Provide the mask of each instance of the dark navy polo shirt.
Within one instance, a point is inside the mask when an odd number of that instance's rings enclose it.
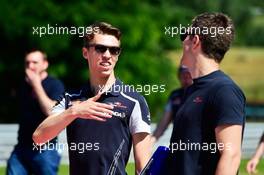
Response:
[[[20,104],[20,112],[21,116],[19,118],[18,144],[18,146],[33,148],[33,143],[32,137],[33,133],[41,122],[46,118],[46,116],[43,112],[41,108],[37,98],[30,85],[26,82],[24,82],[21,89],[20,90],[19,94]],[[60,80],[48,76],[41,82],[44,89],[47,95],[50,99],[54,100],[59,99],[60,95],[64,93],[64,86]],[[50,142],[54,142],[56,140],[54,140]]]
[[[217,148],[215,134],[215,127],[226,124],[231,125],[242,125],[244,129],[245,117],[245,98],[243,93],[237,85],[226,75],[221,71],[215,71],[205,76],[195,79],[194,80],[194,84],[187,89],[183,104],[179,110],[174,121],[174,126],[170,144],[171,152],[168,164],[169,174],[182,175],[210,175],[215,174],[215,172],[220,156],[219,150]]]
[[[169,97],[169,99],[165,108],[166,113],[167,112],[171,112],[171,115],[174,120],[174,118],[181,105],[183,101],[184,92],[185,92],[184,88],[178,88],[180,89],[176,89],[172,91]]]
[[[102,94],[98,102],[110,104],[114,106],[114,115],[105,122],[102,122],[94,120],[77,118],[67,127],[67,138],[69,148],[70,170],[71,175],[89,174],[90,175],[126,175],[125,168],[128,161],[132,143],[132,135],[134,134],[143,132],[150,133],[150,116],[148,107],[144,97],[130,89],[129,86],[123,84],[120,80],[117,80],[107,93]],[[89,84],[76,93],[65,93],[64,97],[58,102],[57,106],[54,107],[53,112],[58,114],[66,109],[70,106],[72,102],[78,100],[82,101],[94,96],[93,92],[92,92]],[[77,150],[71,145],[87,145],[87,149]]]

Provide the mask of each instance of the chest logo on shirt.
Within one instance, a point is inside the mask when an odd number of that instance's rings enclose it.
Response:
[[[122,119],[126,117],[126,116],[125,112],[119,112],[113,111],[113,116],[114,116],[118,117]]]
[[[121,102],[115,102],[113,103],[112,102],[108,103],[108,104],[113,106],[117,108],[121,108],[126,109],[127,107],[128,106],[124,106]]]
[[[198,96],[194,98],[193,101],[193,102],[199,104],[197,103],[202,103],[203,102],[203,98],[200,96]]]

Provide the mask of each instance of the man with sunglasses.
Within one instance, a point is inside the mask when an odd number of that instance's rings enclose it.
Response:
[[[148,107],[144,97],[133,91],[116,78],[114,72],[114,68],[117,62],[121,50],[120,45],[121,34],[120,30],[106,23],[97,23],[91,26],[94,30],[91,34],[87,34],[84,38],[84,46],[82,50],[83,56],[88,62],[90,78],[87,84],[75,93],[66,93],[53,109],[53,115],[49,116],[37,129],[33,135],[34,141],[38,144],[44,143],[56,136],[67,126],[67,137],[69,148],[70,170],[71,175],[89,174],[90,175],[112,175],[119,174],[126,175],[125,168],[128,161],[132,145],[133,145],[136,172],[140,172],[148,161],[150,154],[150,146],[149,148],[150,139],[149,135],[150,131],[150,117]],[[71,145],[81,145],[85,144],[85,150],[83,151],[72,149]]]
[[[170,153],[168,163],[168,174],[183,175],[236,175],[240,163],[241,153],[241,146],[245,117],[245,98],[243,93],[237,85],[225,74],[219,69],[219,65],[230,46],[234,37],[234,27],[230,18],[221,13],[203,13],[194,18],[187,34],[182,36],[183,53],[181,61],[181,64],[187,66],[193,78],[193,84],[187,88],[183,104],[179,110],[175,118],[173,131],[170,143]],[[211,27],[216,28],[220,28],[220,32],[212,34],[207,32]]]

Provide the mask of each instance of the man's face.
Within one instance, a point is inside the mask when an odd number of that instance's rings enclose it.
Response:
[[[187,36],[183,42],[182,41],[183,49],[183,53],[181,61],[181,65],[183,65],[189,68],[193,67],[192,66],[192,60],[191,60],[193,56],[192,53],[192,41],[190,37],[191,36]]]
[[[36,73],[40,75],[42,72],[46,71],[46,70],[48,66],[48,61],[43,58],[43,54],[41,52],[37,51],[36,52],[32,52],[27,55],[25,59],[25,68],[28,69],[29,69]]]
[[[89,66],[89,70],[94,74],[95,74],[100,77],[107,77],[114,73],[114,68],[118,59],[119,54],[116,54],[112,51],[115,51],[115,46],[117,49],[120,45],[120,42],[115,36],[106,34],[95,34],[93,40],[88,44],[92,45],[88,48],[83,48],[83,54],[84,58],[88,60]],[[111,49],[107,48],[106,51],[104,46],[108,47],[112,47]]]

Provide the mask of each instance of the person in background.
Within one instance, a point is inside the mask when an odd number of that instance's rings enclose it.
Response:
[[[151,138],[151,142],[154,143],[161,137],[168,126],[173,120],[178,110],[183,102],[183,99],[184,93],[187,87],[191,85],[193,83],[191,75],[187,67],[183,66],[180,66],[178,70],[178,76],[180,83],[181,87],[172,91],[169,97],[167,104],[165,108],[165,111],[161,120],[158,124]]]
[[[30,174],[43,175],[53,175],[57,174],[60,161],[60,156],[56,149],[47,149],[40,152],[36,148],[32,139],[32,135],[37,127],[51,112],[52,107],[56,104],[56,99],[59,99],[60,94],[64,92],[64,86],[61,81],[48,75],[47,69],[49,65],[46,54],[42,51],[38,50],[34,50],[26,54],[25,59],[25,78],[19,91],[20,109],[19,123],[18,142],[13,151],[7,163],[6,175],[26,175]],[[55,138],[49,142],[52,143],[57,144],[57,138]]]

